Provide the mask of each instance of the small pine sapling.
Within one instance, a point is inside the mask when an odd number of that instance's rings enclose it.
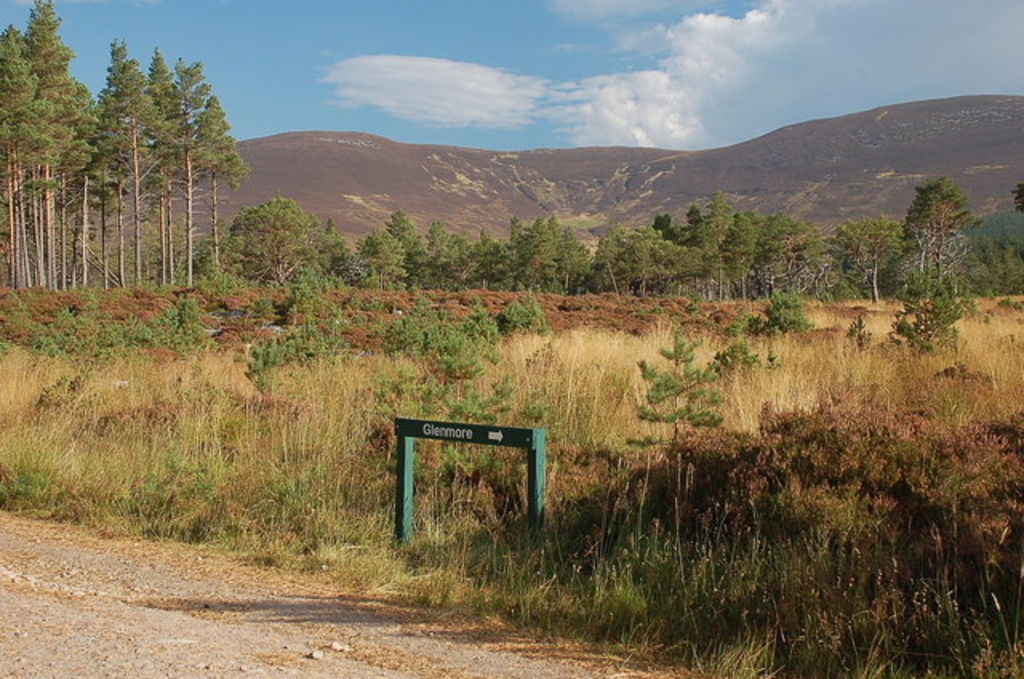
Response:
[[[673,335],[673,347],[659,349],[659,354],[670,363],[668,369],[663,369],[642,360],[639,364],[642,377],[648,385],[645,401],[638,409],[638,416],[644,421],[668,424],[672,426],[671,444],[677,444],[684,427],[715,427],[721,423],[722,417],[715,411],[721,399],[719,393],[710,386],[718,379],[714,366],[696,366],[695,350],[699,345],[699,341],[687,341],[678,328]],[[640,443],[651,444],[656,442],[649,439]]]
[[[900,298],[904,309],[897,311],[890,339],[897,345],[905,344],[919,353],[933,353],[938,349],[954,347],[959,336],[956,325],[968,308],[968,304],[956,291],[955,281],[948,276],[936,277],[923,273],[916,273],[908,277],[907,285]]]

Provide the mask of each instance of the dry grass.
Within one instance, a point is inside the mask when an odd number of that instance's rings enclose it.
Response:
[[[536,572],[563,567],[557,554],[518,550],[508,540],[508,520],[481,510],[493,489],[447,476],[442,447],[424,448],[418,541],[404,552],[391,544],[392,448],[391,422],[410,402],[387,392],[398,385],[411,390],[428,375],[423,363],[374,355],[353,356],[276,369],[273,395],[260,395],[246,377],[246,363],[238,352],[206,352],[183,359],[143,357],[86,363],[10,350],[0,355],[0,507],[45,512],[123,532],[220,543],[265,563],[328,568],[341,583],[442,605],[455,602],[494,606],[503,589],[520,588],[508,606],[533,621],[520,607],[547,597],[573,597],[544,589],[512,565],[515,558],[539,559]],[[854,412],[913,412],[950,427],[1009,418],[1021,412],[1024,401],[1024,313],[982,301],[977,312],[962,321],[957,350],[920,356],[889,344],[894,305],[809,305],[812,332],[749,339],[762,366],[725,375],[718,383],[726,432],[754,435],[763,427],[765,413],[815,413],[823,404]],[[515,386],[504,424],[549,428],[552,492],[583,497],[584,490],[612,485],[612,468],[589,461],[595,450],[641,469],[649,454],[628,447],[626,441],[659,433],[636,416],[646,390],[637,362],[659,361],[658,350],[672,344],[672,326],[665,321],[644,335],[580,328],[551,335],[515,335],[502,343],[499,361],[476,380],[484,392],[506,374]],[[719,329],[703,326],[697,362],[704,365],[734,340]],[[861,314],[872,339],[865,349],[848,340],[847,328]],[[505,573],[510,582],[481,584],[475,564],[491,559],[486,581]],[[631,598],[610,584],[611,605],[629,610]],[[724,668],[738,647],[730,647],[716,662]],[[771,660],[742,660],[747,667]]]
[[[135,358],[84,365],[72,359],[43,358],[12,349],[0,357],[0,420],[7,430],[4,447],[9,455],[22,454],[28,441],[31,449],[54,448],[67,465],[80,466],[91,455],[98,455],[114,470],[122,466],[150,469],[168,448],[197,461],[212,453],[259,467],[305,462],[325,471],[364,454],[366,445],[378,445],[397,404],[379,400],[380,383],[422,373],[416,363],[371,355],[278,369],[274,397],[260,397],[245,376],[245,362],[230,352],[205,353],[186,360]],[[928,410],[953,424],[1011,415],[1024,403],[1024,313],[983,302],[978,312],[961,322],[961,344],[955,352],[918,356],[891,346],[886,340],[894,306],[813,305],[807,314],[817,328],[811,332],[750,340],[750,348],[765,362],[770,354],[778,365],[729,374],[719,382],[725,429],[756,433],[764,412],[809,411],[824,403]],[[671,327],[666,322],[642,337],[605,330],[578,329],[554,335],[517,335],[502,345],[501,360],[477,380],[483,389],[503,375],[511,375],[514,387],[510,413],[536,413],[556,443],[577,448],[621,447],[625,441],[652,433],[635,413],[646,388],[636,367],[639,360],[658,361],[657,350],[671,344]],[[867,349],[858,349],[845,335],[856,315],[863,314],[873,340]],[[705,363],[732,341],[723,335],[706,335],[698,352],[698,363]]]

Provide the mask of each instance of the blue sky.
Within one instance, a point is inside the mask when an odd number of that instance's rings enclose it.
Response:
[[[970,94],[1024,94],[1023,0],[568,0],[290,0],[56,0],[64,40],[77,53],[72,72],[96,93],[104,84],[111,40],[125,39],[132,55],[146,67],[156,46],[172,64],[177,58],[204,63],[206,76],[225,107],[237,139],[301,130],[361,131],[407,142],[448,144],[495,149],[619,145],[698,149],[738,143],[790,124],[906,101]],[[0,24],[25,28],[30,0],[0,0]]]

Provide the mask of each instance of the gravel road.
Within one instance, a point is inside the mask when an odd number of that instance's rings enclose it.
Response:
[[[0,677],[255,677],[410,678],[484,678],[560,679],[666,677],[672,674],[632,668],[620,659],[590,653],[573,645],[548,643],[519,635],[497,624],[459,620],[441,614],[400,608],[381,600],[331,591],[323,582],[250,567],[189,546],[106,538],[84,529],[21,518],[0,512]]]

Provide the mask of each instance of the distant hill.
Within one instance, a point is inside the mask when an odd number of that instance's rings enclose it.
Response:
[[[242,205],[257,205],[281,193],[323,219],[332,218],[343,233],[363,234],[381,225],[394,210],[406,210],[422,228],[437,219],[456,231],[505,233],[512,215],[525,220],[552,215],[580,229],[598,233],[612,224],[649,224],[655,214],[666,213],[681,217],[693,201],[701,203],[720,189],[738,209],[785,212],[828,229],[846,219],[883,214],[900,219],[913,197],[913,188],[926,178],[947,174],[965,190],[977,215],[1012,208],[1011,189],[1024,179],[1024,96],[974,96],[894,105],[850,115],[792,125],[753,140],[724,148],[695,152],[620,147],[502,152],[444,146],[404,144],[361,133],[317,132],[291,133],[239,142],[239,151],[252,167],[251,179],[229,197],[228,215]]]

